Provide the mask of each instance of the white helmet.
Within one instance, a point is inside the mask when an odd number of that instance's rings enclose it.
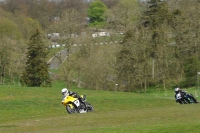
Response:
[[[175,88],[175,90],[173,91],[177,92],[181,89],[179,88]]]
[[[68,93],[68,89],[67,88],[63,88],[61,91],[62,95],[65,95],[65,97]]]

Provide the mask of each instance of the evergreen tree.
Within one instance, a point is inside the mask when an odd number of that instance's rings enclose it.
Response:
[[[45,86],[50,86],[51,84],[50,77],[48,71],[48,66],[49,66],[46,60],[48,52],[40,33],[38,29],[37,29],[35,34],[33,34],[30,38],[29,42],[28,47],[27,57],[25,70],[21,78],[21,81],[22,85],[31,86],[38,86],[36,87]]]
[[[173,49],[173,47],[169,47],[169,43],[170,44],[172,39],[169,37],[172,33],[171,32],[172,27],[171,23],[173,22],[173,15],[170,13],[168,5],[166,1],[158,0],[151,0],[149,1],[148,2],[148,8],[144,15],[143,16],[143,22],[144,26],[149,33],[148,35],[149,37],[149,45],[150,43],[148,50],[149,52],[150,60],[152,60],[151,66],[152,70],[152,84],[162,83],[165,90],[166,88],[166,83],[169,79],[174,77],[173,73],[168,72],[172,70],[169,70],[175,66],[175,64],[169,63],[172,57],[171,52]]]
[[[160,0],[151,0],[147,2],[149,3],[148,8],[144,15],[146,19],[144,22],[144,26],[149,27],[152,33],[151,34],[151,42],[152,46],[151,51],[152,49],[151,54],[152,58],[156,59],[158,56],[158,46],[161,41],[163,38],[163,31],[161,31],[161,29],[163,26],[165,24],[170,22],[170,18],[171,18],[168,10],[167,3]]]

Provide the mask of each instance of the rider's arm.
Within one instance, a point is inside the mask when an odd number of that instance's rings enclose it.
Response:
[[[184,95],[188,92],[187,91],[181,90],[181,94]]]
[[[78,94],[74,92],[70,91],[69,90],[69,95],[74,97],[78,97]]]

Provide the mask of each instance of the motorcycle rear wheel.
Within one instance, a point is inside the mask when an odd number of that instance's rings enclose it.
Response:
[[[87,102],[85,102],[87,110],[87,112],[93,112],[94,110],[93,106],[89,103]]]

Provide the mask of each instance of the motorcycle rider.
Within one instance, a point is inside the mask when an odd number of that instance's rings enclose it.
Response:
[[[186,104],[186,103],[183,96],[181,92],[181,89],[177,87],[177,88],[174,89],[175,93],[174,98],[175,96],[175,101],[181,103],[179,104],[184,104],[182,103]]]
[[[77,93],[70,91],[69,92],[67,88],[63,88],[61,91],[61,92],[63,96],[63,100],[66,98],[64,97],[71,96],[75,98],[78,98],[79,101],[85,105],[84,99],[85,98],[80,97]],[[79,105],[78,109],[79,111],[81,107]],[[85,107],[86,107],[87,106],[85,106]],[[85,108],[84,109],[85,111]]]
[[[178,87],[176,88],[175,89],[175,96],[176,102],[179,102],[179,103],[182,104],[182,103],[180,103],[181,102],[180,100],[182,100],[184,104],[186,104],[185,100],[186,101],[190,104],[192,102],[188,99],[192,99],[194,103],[200,103],[198,102],[197,101],[193,96],[192,94],[187,94],[186,91],[182,90]],[[181,97],[179,100],[178,97],[177,96],[179,95],[179,93]]]
[[[77,93],[70,91],[69,92],[67,88],[63,88],[61,91],[61,92],[63,96],[64,99],[66,96],[73,96],[74,98],[78,98],[79,97]]]

